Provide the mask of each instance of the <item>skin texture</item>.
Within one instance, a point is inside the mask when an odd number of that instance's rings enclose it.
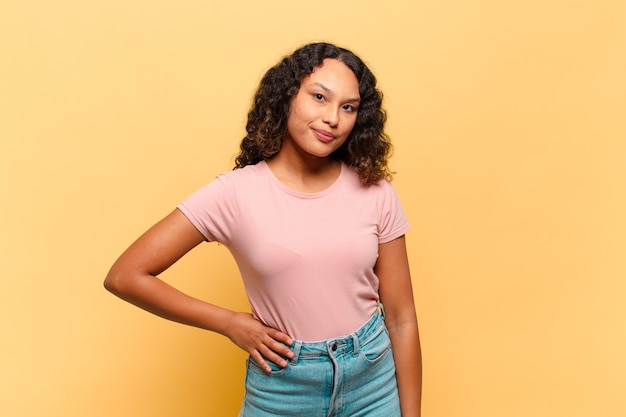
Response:
[[[283,368],[294,354],[284,345],[291,345],[293,341],[289,335],[264,325],[247,313],[232,311],[200,300],[183,293],[158,278],[160,274],[192,249],[204,241],[204,237],[179,210],[175,210],[135,241],[113,265],[103,284],[108,290],[125,300],[164,318],[222,334],[251,355],[256,362],[269,372],[269,361]],[[279,153],[267,162],[276,177],[288,187],[304,192],[318,192],[330,186],[340,174],[340,163],[329,156],[346,141],[356,121],[360,97],[358,81],[350,69],[341,62],[334,59],[327,59],[308,76],[303,78],[298,92],[291,100],[286,134]],[[421,386],[421,352],[405,240],[403,236],[379,246],[379,257],[374,270],[380,279],[380,297],[385,307],[386,321],[392,344],[403,417],[420,416]]]
[[[340,163],[329,157],[331,153],[338,149],[347,139],[355,123],[360,99],[358,82],[351,70],[342,63],[333,59],[326,59],[321,66],[315,69],[311,75],[303,79],[298,93],[291,100],[287,131],[281,150],[274,158],[268,161],[269,167],[278,178],[289,187],[304,192],[316,192],[328,188],[340,173]]]
[[[385,322],[389,332],[393,350],[396,369],[396,374],[403,417],[421,415],[421,397],[422,369],[421,350],[408,261],[406,249],[405,235],[392,241],[379,245],[379,257],[374,271],[380,279],[379,294],[385,310]]]

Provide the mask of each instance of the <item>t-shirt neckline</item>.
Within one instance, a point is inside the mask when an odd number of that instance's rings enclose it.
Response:
[[[296,190],[289,187],[279,180],[270,168],[265,160],[259,162],[259,165],[264,167],[264,169],[273,183],[281,190],[289,194],[299,198],[310,199],[319,198],[327,195],[335,189],[343,179],[347,171],[345,164],[340,161],[340,172],[336,179],[326,189],[316,192],[305,192]]]

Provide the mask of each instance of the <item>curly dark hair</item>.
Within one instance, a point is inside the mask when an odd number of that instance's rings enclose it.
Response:
[[[339,160],[356,169],[362,183],[370,185],[384,178],[390,181],[392,176],[386,164],[392,149],[390,139],[384,131],[386,113],[382,107],[382,93],[376,87],[376,78],[362,60],[349,50],[327,43],[312,43],[303,46],[284,58],[276,65],[268,70],[260,81],[247,119],[246,134],[240,145],[240,152],[235,160],[235,170],[271,158],[279,152],[286,134],[291,100],[297,93],[302,79],[310,74],[328,58],[339,60],[352,70],[359,83],[360,101],[356,122],[346,142],[330,155],[335,159]]]

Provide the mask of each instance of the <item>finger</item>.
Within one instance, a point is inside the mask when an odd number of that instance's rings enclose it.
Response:
[[[286,359],[267,346],[265,346],[259,350],[265,360],[271,362],[276,365],[282,368],[286,367],[288,363]]]
[[[281,342],[285,345],[290,346],[293,344],[293,339],[288,335],[276,329],[272,328],[268,328],[268,335],[273,339],[277,341]]]
[[[251,353],[251,356],[256,363],[266,372],[271,372],[271,368],[266,362],[262,355],[257,351]]]
[[[294,354],[289,347],[282,343],[271,338],[266,345],[272,351],[278,355],[284,358],[293,358]]]
[[[288,345],[271,337],[268,332],[268,338],[265,342],[265,345],[271,349],[274,352],[284,357],[288,358],[292,358],[294,354],[291,350],[290,347],[293,342]],[[287,337],[287,341],[291,341],[291,338]]]

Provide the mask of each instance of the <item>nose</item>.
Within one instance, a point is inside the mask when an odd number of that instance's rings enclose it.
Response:
[[[336,127],[338,123],[339,115],[338,109],[332,106],[328,106],[323,116],[323,121],[332,127]]]

